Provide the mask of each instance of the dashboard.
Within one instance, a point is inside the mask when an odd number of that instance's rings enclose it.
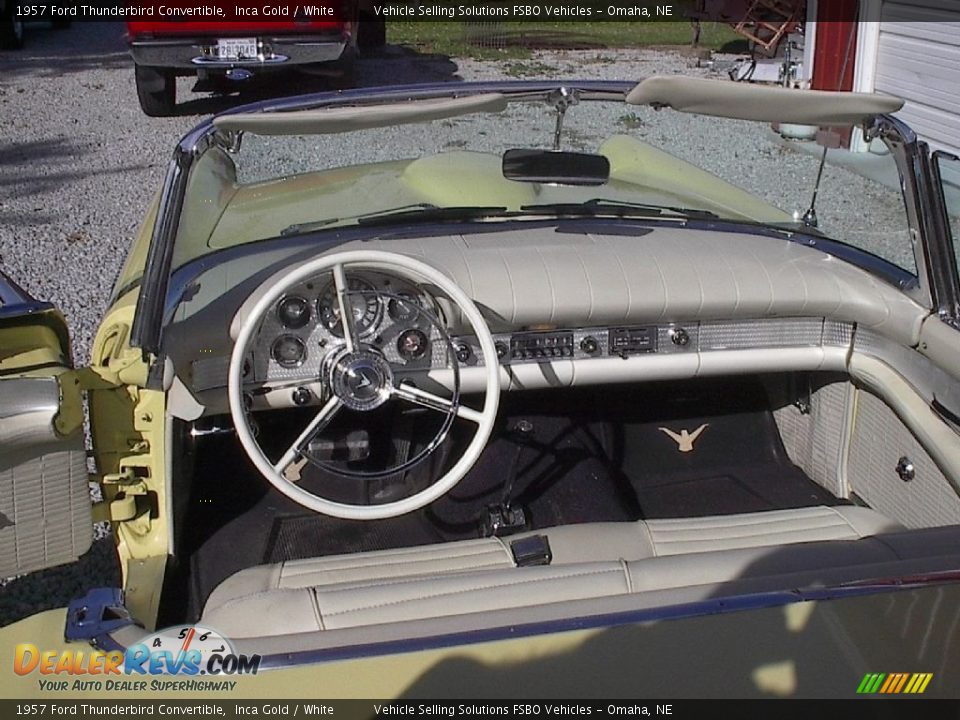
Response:
[[[870,330],[904,344],[914,344],[925,310],[899,291],[855,267],[798,244],[739,234],[659,228],[641,237],[493,228],[484,234],[421,236],[347,242],[337,250],[381,249],[421,258],[453,280],[477,305],[493,334],[503,391],[792,370],[843,370],[856,328]],[[426,390],[428,381],[450,388],[454,359],[462,392],[480,391],[487,359],[456,310],[432,285],[413,281],[387,266],[347,268],[352,313],[362,342],[380,350],[395,376],[407,373]],[[208,268],[193,284],[170,329],[169,345],[176,374],[207,415],[225,412],[227,379],[235,327],[245,318],[259,294],[310,254],[284,260],[281,252],[275,257],[246,256]],[[291,288],[266,315],[250,347],[244,369],[244,390],[252,395],[254,407],[267,408],[319,403],[325,359],[344,343],[337,305],[332,302],[330,275]],[[296,392],[303,385],[313,396]]]
[[[609,382],[700,374],[709,363],[709,354],[764,350],[789,350],[794,363],[810,370],[827,367],[823,349],[834,349],[837,362],[850,344],[854,326],[820,317],[801,317],[579,326],[530,325],[514,331],[493,333],[498,365],[503,369],[504,389],[575,384],[577,374],[581,382]],[[464,391],[473,390],[487,361],[475,336],[449,333],[449,306],[425,287],[390,273],[365,269],[348,273],[348,304],[361,345],[382,355],[399,381],[405,377],[449,387],[454,371]],[[253,408],[286,407],[318,404],[324,395],[326,364],[344,347],[343,322],[331,275],[298,284],[277,301],[264,318],[243,367],[244,384]],[[230,356],[194,359],[189,383],[198,394],[226,386]]]

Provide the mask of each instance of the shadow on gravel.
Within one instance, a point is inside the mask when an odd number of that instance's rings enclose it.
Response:
[[[44,30],[42,26],[28,25],[25,32],[25,46],[21,51],[0,51],[0,77],[34,76],[53,77],[95,70],[134,66],[123,38],[125,25],[119,22],[89,23],[73,23],[70,28],[58,31]]]
[[[7,625],[34,614],[47,610],[66,606],[70,600],[85,595],[89,589],[100,587],[121,587],[121,576],[112,537],[108,536],[93,542],[90,550],[75,563],[40,571],[8,581],[0,589],[0,627]]]
[[[113,168],[92,168],[83,164],[83,157],[96,153],[96,149],[78,145],[69,139],[59,138],[21,143],[0,144],[0,222],[15,225],[51,221],[57,217],[56,208],[49,208],[41,196],[54,192],[67,185],[94,175],[114,175],[150,168],[149,163],[125,165]],[[3,200],[34,198],[35,206],[32,213],[14,212],[5,211]],[[84,169],[66,169],[79,166]]]

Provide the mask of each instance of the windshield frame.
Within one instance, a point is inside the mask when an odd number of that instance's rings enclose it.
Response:
[[[240,140],[237,133],[218,130],[211,116],[181,138],[168,166],[143,272],[131,333],[131,345],[142,349],[144,356],[160,354],[170,284],[175,242],[191,168],[207,150],[217,147],[227,150],[235,149]],[[561,88],[576,90],[581,101],[625,101],[627,94],[637,85],[636,81],[580,80],[545,81],[508,81],[447,83],[329,92],[265,101],[233,108],[215,117],[246,113],[286,112],[331,107],[460,97],[485,93],[503,93],[510,101],[544,99]],[[934,293],[929,282],[934,273],[924,248],[931,231],[928,220],[931,216],[929,185],[928,155],[912,130],[893,116],[877,116],[864,128],[866,137],[880,139],[887,144],[896,161],[906,208],[918,273],[917,282],[911,285],[899,284],[900,289],[924,306],[930,307]],[[135,288],[137,281],[132,281],[122,292]]]

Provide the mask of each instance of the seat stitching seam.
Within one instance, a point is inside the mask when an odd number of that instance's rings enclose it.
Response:
[[[265,590],[258,591],[246,594],[236,598],[232,598],[216,606],[212,609],[222,609],[250,599],[254,599],[261,596],[266,596],[271,593],[278,592],[286,594],[290,594],[299,593],[305,591],[310,592],[312,588],[306,587],[300,587],[298,588],[272,588]],[[205,613],[212,608],[205,608],[204,611]]]
[[[628,594],[632,594],[634,591],[632,580],[629,570],[629,566],[625,559],[621,557],[619,560],[622,570],[624,574]]]
[[[771,518],[760,521],[739,523],[703,523],[675,526],[665,525],[655,521],[651,523],[657,532],[673,533],[684,532],[701,532],[707,530],[723,530],[735,528],[748,527],[761,528],[765,526],[775,526],[800,522],[807,526],[813,525],[813,521],[829,524],[839,523],[849,525],[838,513],[838,517],[828,517],[820,516],[813,518]]]
[[[677,526],[724,525],[736,526],[743,524],[760,524],[780,521],[793,517],[814,519],[828,514],[826,510],[832,510],[831,506],[818,505],[805,508],[794,508],[786,510],[777,510],[761,511],[722,516],[711,516],[699,518],[656,518],[646,521],[652,524],[667,526]]]
[[[430,571],[406,576],[401,574],[392,578],[383,578],[383,580],[391,580],[395,582],[381,582],[376,578],[369,578],[327,583],[319,583],[315,586],[303,585],[277,589],[297,589],[307,587],[316,587],[325,591],[334,592],[344,591],[350,589],[396,585],[420,581],[427,577],[431,577]],[[460,570],[450,571],[437,571],[441,577],[451,577],[469,573],[473,570],[494,568],[509,569],[504,567],[499,558],[493,562]],[[336,587],[340,585],[349,587]]]
[[[501,537],[496,537],[492,538],[495,540],[504,553],[511,566],[516,567],[516,562],[511,551]]]
[[[811,526],[808,525],[779,530],[776,534],[782,534],[788,532],[798,532],[831,529],[839,527],[850,527],[849,523],[839,522],[830,522]],[[655,530],[656,533],[662,535],[676,535],[691,532],[695,534],[703,534],[698,533],[698,529],[686,528],[679,529]],[[735,537],[762,536],[767,534],[771,534],[770,529],[763,529],[749,530],[747,535],[723,535],[723,537]],[[701,528],[699,530],[714,529],[712,530],[724,529],[724,530],[736,528],[738,526],[729,526],[729,528]],[[773,524],[783,524],[781,523],[770,523]]]
[[[323,621],[323,616],[319,606],[319,600],[315,590],[311,590],[311,595],[312,605],[318,625],[321,631],[326,630],[325,624]]]
[[[707,538],[671,539],[662,540],[663,544],[678,545],[696,543],[710,543],[719,545],[728,540],[742,540],[746,539],[771,540],[770,546],[783,545],[787,545],[799,542],[806,542],[805,540],[789,539],[774,539],[768,538],[763,534],[749,534],[747,535],[728,535],[721,538]],[[804,533],[817,532],[833,528],[818,527],[818,528],[791,531],[794,536]],[[847,539],[842,536],[832,536],[826,537],[816,538],[822,540],[828,540]],[[850,538],[859,536],[850,534]]]
[[[656,541],[654,537],[651,529],[647,522],[641,521],[641,523],[647,535],[648,540],[654,557],[658,557],[659,555]]]
[[[427,595],[422,595],[412,598],[361,606],[345,610],[326,612],[327,617],[348,614],[374,609],[406,604],[419,601],[452,596],[480,590],[488,590],[547,581],[614,573],[621,573],[621,568],[610,569],[547,577],[508,583],[502,583],[494,585],[483,585]]]
[[[467,553],[456,555],[452,554],[437,558],[410,559],[385,562],[379,562],[366,564],[361,562],[356,562],[352,564],[332,567],[308,568],[298,571],[285,566],[290,576],[294,576],[318,572],[340,571],[361,568],[373,568],[385,566],[401,565],[442,560],[460,560],[470,557],[477,557],[487,554],[499,554],[496,548],[490,547],[478,552]]]
[[[834,507],[828,508],[845,524],[853,530],[857,535],[859,537],[863,538],[864,536],[859,530],[846,516],[842,514]]]

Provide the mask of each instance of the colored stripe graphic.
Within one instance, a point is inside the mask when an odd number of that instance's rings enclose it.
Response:
[[[864,678],[858,690],[858,693],[867,694],[873,694],[878,690],[882,681],[886,678],[886,674],[882,673],[868,673]]]
[[[857,694],[923,694],[933,677],[933,673],[868,673],[863,678],[857,688]]]
[[[910,675],[906,673],[901,674],[897,683],[895,687],[890,690],[890,692],[895,693],[900,693],[903,687],[908,680]]]

